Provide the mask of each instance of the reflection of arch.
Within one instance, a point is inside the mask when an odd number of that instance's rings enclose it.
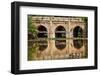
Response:
[[[39,38],[38,42],[39,46],[39,50],[42,51],[46,49],[48,45],[46,38],[47,38],[47,29],[43,26],[41,24],[38,28],[38,33],[37,37]]]
[[[39,51],[43,51],[48,47],[48,43],[47,40],[38,40],[39,47]]]
[[[78,40],[73,40],[73,44],[75,48],[80,49],[83,45],[83,40],[81,39],[76,39]]]
[[[73,31],[73,37],[83,37],[83,29],[81,27],[77,26],[76,26]]]
[[[81,38],[83,37],[83,29],[81,27],[77,26],[76,26],[73,31],[73,37],[78,38],[76,37]],[[83,45],[83,40],[81,39],[75,39],[74,41],[73,39],[73,44],[75,48],[80,49]]]
[[[64,27],[62,26],[58,26],[55,30],[55,36],[56,40],[55,41],[55,46],[59,49],[61,50],[65,48],[66,46],[66,31]]]

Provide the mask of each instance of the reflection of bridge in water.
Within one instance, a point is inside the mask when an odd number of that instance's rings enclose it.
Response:
[[[38,49],[35,54],[34,52],[33,55],[35,55],[34,60],[40,60],[57,59],[72,59],[83,58],[87,58],[87,51],[88,53],[87,46],[87,30],[86,23],[81,19],[83,18],[73,18],[75,17],[71,18],[70,17],[68,18],[63,18],[65,19],[61,18],[61,19],[57,17],[53,17],[49,16],[51,17],[46,16],[48,17],[43,16],[43,19],[41,15],[40,17],[38,16],[32,16],[32,20],[34,24],[35,25],[36,25],[38,32],[38,39],[33,39],[28,41],[28,43],[32,45],[36,43],[38,43]],[[38,17],[38,21],[36,20]]]

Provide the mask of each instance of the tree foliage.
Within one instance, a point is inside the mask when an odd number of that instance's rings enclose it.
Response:
[[[36,58],[36,52],[39,48],[38,42],[33,42],[35,38],[36,39],[37,39],[37,35],[38,33],[37,28],[32,21],[32,16],[28,16],[28,34],[32,35],[33,39],[34,37],[33,41],[30,42],[29,40],[28,43],[28,60],[32,60]],[[30,38],[28,39],[30,40]]]
[[[38,32],[37,28],[32,22],[32,16],[28,16],[28,33],[33,35],[33,37],[37,38],[37,34]]]

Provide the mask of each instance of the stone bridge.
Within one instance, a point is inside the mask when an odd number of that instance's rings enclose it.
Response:
[[[36,54],[36,58],[34,59],[39,60],[60,59],[71,59],[75,58],[73,59],[80,58],[86,58],[87,56],[87,51],[88,53],[87,46],[87,26],[85,21],[81,18],[83,17],[67,17],[51,16],[34,16],[33,14],[32,18],[32,22],[37,28],[39,32],[38,36],[40,40],[39,45],[40,43],[39,49]],[[44,42],[44,43],[41,41],[42,39]],[[47,40],[44,39],[46,38]]]

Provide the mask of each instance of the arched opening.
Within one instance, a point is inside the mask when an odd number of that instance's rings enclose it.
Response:
[[[55,30],[55,36],[56,40],[55,41],[55,46],[58,47],[56,48],[61,50],[64,49],[66,46],[66,31],[64,27],[62,26],[58,26]]]
[[[45,27],[41,25],[41,26],[38,27],[38,32],[37,36],[38,38],[39,50],[42,51],[46,49],[48,45],[46,37],[47,39],[48,35],[47,37],[47,31],[46,27]]]
[[[38,38],[47,38],[47,29],[43,26],[42,25],[38,27]]]
[[[78,26],[74,28],[74,30],[73,30],[73,36],[74,38],[77,38],[73,40],[73,44],[75,48],[80,49],[83,46],[83,39],[82,38],[83,38],[83,29],[81,27]],[[78,39],[77,39],[78,38]]]
[[[74,28],[73,33],[73,37],[77,37],[82,38],[83,36],[83,29],[80,27],[78,26]]]

